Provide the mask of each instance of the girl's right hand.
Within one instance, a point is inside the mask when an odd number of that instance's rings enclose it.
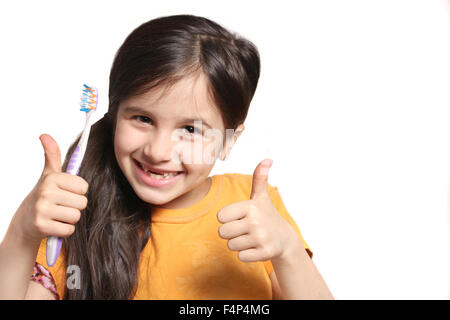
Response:
[[[43,133],[40,138],[45,154],[45,165],[42,174],[34,188],[23,201],[13,217],[11,224],[12,228],[21,239],[38,243],[44,238],[50,236],[66,237],[72,234],[75,230],[75,225],[80,219],[81,212],[87,205],[87,197],[83,196],[87,193],[89,185],[84,179],[78,176],[62,172],[61,167],[61,158],[59,146],[51,136]]]

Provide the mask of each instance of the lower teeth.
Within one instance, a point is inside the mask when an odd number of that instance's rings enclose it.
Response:
[[[152,177],[152,178],[159,179],[159,180],[172,178],[175,175],[171,175],[163,176],[165,175],[155,174],[150,172],[146,172],[146,174]]]
[[[165,175],[163,174],[159,174],[153,173],[149,171],[147,172],[139,163],[140,168],[149,176],[155,179],[162,180],[171,178],[177,175],[179,173]]]
[[[146,174],[155,179],[161,180],[166,179],[168,179],[173,177],[177,174],[171,174],[167,175],[159,174],[154,173],[145,171],[142,167],[141,168],[145,173]]]

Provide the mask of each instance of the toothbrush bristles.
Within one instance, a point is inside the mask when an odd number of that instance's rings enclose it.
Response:
[[[80,102],[81,109],[79,110],[83,111],[88,112],[96,109],[98,96],[97,91],[95,88],[90,87],[85,84],[83,84],[84,89],[82,89],[81,104]]]

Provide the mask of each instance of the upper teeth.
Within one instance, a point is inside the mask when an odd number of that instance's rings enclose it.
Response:
[[[165,177],[171,177],[176,175],[176,173],[163,173],[161,174]],[[150,169],[146,168],[145,166],[141,164],[143,169],[146,173],[152,173]],[[160,174],[162,173],[158,173],[156,174]]]

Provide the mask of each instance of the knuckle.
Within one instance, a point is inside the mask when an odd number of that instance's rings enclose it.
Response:
[[[59,178],[59,174],[55,172],[51,172],[49,173],[45,176],[44,183],[53,183]]]
[[[47,225],[43,219],[37,218],[34,223],[34,225],[37,231],[41,234],[45,234],[45,235],[49,234]]]
[[[41,215],[46,212],[46,202],[42,200],[42,197],[41,199],[36,201],[34,207],[34,208],[36,215],[37,216]]]
[[[49,188],[44,188],[40,190],[39,198],[46,200],[49,200],[51,197],[52,192],[51,192]]]
[[[265,243],[267,239],[267,236],[265,232],[263,231],[258,231],[257,233],[256,231],[255,237],[259,243]]]
[[[247,207],[247,217],[252,218],[257,218],[258,216],[257,212],[257,208],[255,204],[253,203],[249,203]]]
[[[41,219],[37,217],[36,216],[33,222],[33,226],[40,232],[44,231],[43,230],[43,224]]]
[[[259,220],[254,217],[255,216],[252,216],[248,217],[248,224],[251,225],[249,226],[253,228],[257,228],[261,225],[260,224]]]
[[[53,179],[53,177],[54,173],[50,172],[50,173],[45,174],[43,177],[42,181],[43,183],[47,183]]]
[[[273,256],[271,252],[273,251],[269,248],[265,246],[263,247],[262,247],[260,252],[261,254],[261,259],[264,260],[270,260]]]
[[[249,213],[252,214],[255,212],[256,208],[256,203],[255,205],[254,201],[248,201],[247,208]]]

